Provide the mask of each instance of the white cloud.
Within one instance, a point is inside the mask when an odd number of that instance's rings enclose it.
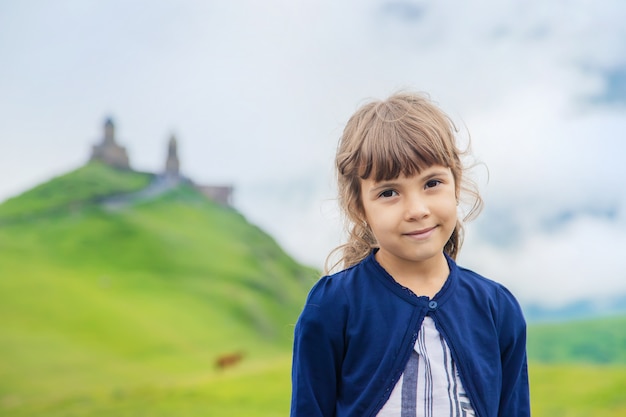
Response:
[[[501,282],[511,289],[523,303],[538,302],[551,307],[559,307],[572,300],[613,296],[626,293],[626,282],[624,274],[626,270],[626,259],[623,255],[623,249],[626,245],[626,226],[616,227],[613,223],[590,217],[581,217],[556,234],[537,233],[532,235],[513,248],[492,246],[474,242],[463,249],[462,262],[492,279]]]

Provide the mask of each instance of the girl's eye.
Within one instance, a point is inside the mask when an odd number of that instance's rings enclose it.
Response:
[[[427,181],[425,185],[425,188],[431,188],[435,187],[440,184],[442,183],[442,181],[434,179]]]
[[[385,190],[379,194],[379,197],[388,198],[392,197],[397,195],[397,192],[393,190]]]

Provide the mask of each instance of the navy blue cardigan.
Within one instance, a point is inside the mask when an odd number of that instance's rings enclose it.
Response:
[[[432,317],[440,334],[445,338],[459,370],[460,377],[478,417],[529,417],[530,413],[526,350],[526,326],[519,304],[506,288],[471,271],[459,267],[448,257],[450,274],[443,287],[433,298],[419,297],[395,281],[377,262],[372,254],[348,270],[320,279],[312,289],[296,326],[293,353],[291,417],[375,416],[387,400],[405,368],[425,314]]]

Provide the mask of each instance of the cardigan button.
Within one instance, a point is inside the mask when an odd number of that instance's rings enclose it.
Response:
[[[438,305],[439,304],[435,301],[430,301],[428,305],[431,310],[433,310],[437,309]]]

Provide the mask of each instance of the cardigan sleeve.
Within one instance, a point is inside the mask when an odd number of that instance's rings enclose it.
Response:
[[[500,345],[502,369],[502,387],[498,417],[530,417],[529,383],[527,365],[526,342],[526,324],[520,306],[511,293],[502,287],[499,296],[499,311]]]
[[[293,351],[291,417],[331,417],[335,415],[338,386],[343,358],[345,326],[347,313],[346,300],[343,290],[336,281],[328,277],[324,277],[312,288],[295,328]]]

